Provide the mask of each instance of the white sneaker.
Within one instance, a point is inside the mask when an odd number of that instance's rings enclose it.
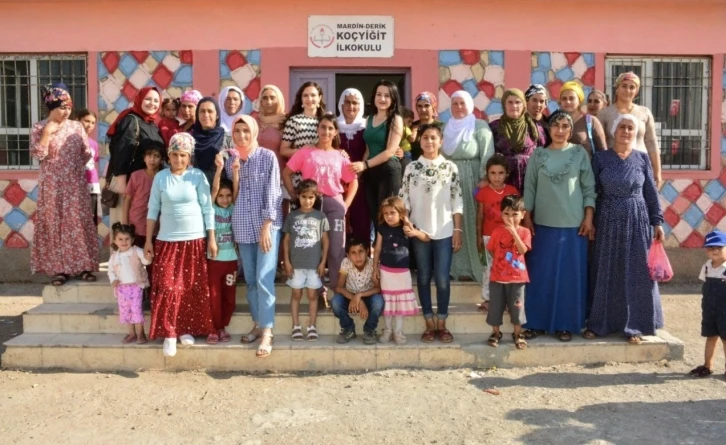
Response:
[[[193,345],[194,345],[195,341],[194,337],[192,335],[186,334],[181,336],[180,335],[180,340],[181,344],[186,346]]]
[[[177,339],[175,338],[165,338],[163,345],[163,352],[164,356],[172,357],[175,356],[177,351],[176,346]]]

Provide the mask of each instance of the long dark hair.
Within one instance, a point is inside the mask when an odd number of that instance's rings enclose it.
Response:
[[[323,92],[322,88],[315,81],[309,81],[302,84],[296,93],[293,105],[281,125],[283,129],[287,121],[293,116],[303,113],[304,109],[302,101],[302,96],[305,89],[309,87],[315,87],[320,97],[319,106],[315,117],[319,119],[325,114],[326,105],[324,101]]]
[[[374,85],[370,99],[370,103],[375,110],[368,119],[372,120],[374,115],[377,114],[377,108],[375,104],[376,93],[379,86],[383,86],[388,87],[391,98],[391,104],[387,112],[387,118],[385,122],[386,129],[385,138],[385,145],[384,149],[388,147],[388,142],[391,128],[395,120],[396,116],[401,116],[400,107],[402,102],[400,96],[397,85],[393,82],[385,79],[382,79]]]
[[[339,130],[339,126],[336,118],[334,114],[330,113],[327,113],[318,119],[318,129],[321,122],[326,121],[331,122],[335,129],[338,133],[335,137],[332,142],[332,147],[335,149],[340,149],[341,142],[340,141]]]

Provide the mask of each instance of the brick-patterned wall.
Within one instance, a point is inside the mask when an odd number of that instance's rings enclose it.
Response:
[[[582,84],[586,97],[594,87],[595,81],[595,53],[561,52],[533,52],[531,56],[531,83],[545,85],[549,95],[548,109],[552,112],[559,108],[557,102],[561,87],[565,82],[574,80]]]
[[[253,114],[257,112],[259,108],[259,96],[261,88],[260,75],[261,54],[260,50],[223,50],[219,52],[220,64],[220,89],[229,86],[237,86],[243,90],[247,99],[245,102],[243,109],[246,114]]]

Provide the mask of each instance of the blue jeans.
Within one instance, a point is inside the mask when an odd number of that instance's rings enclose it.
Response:
[[[384,300],[381,294],[375,294],[368,297],[364,297],[361,299],[368,309],[369,315],[364,324],[364,332],[374,332],[377,328],[379,318],[382,313],[384,306]],[[332,306],[335,316],[339,319],[341,328],[346,331],[355,330],[355,324],[348,311],[350,300],[340,294],[335,294],[332,302]]]
[[[434,317],[431,295],[431,281],[433,277],[436,286],[437,310],[437,318],[444,321],[448,316],[448,310],[450,299],[450,272],[453,254],[452,236],[444,239],[432,240],[425,242],[412,238],[411,244],[417,267],[417,283],[419,298],[425,320]]]
[[[280,238],[279,230],[271,230],[272,246],[267,253],[262,252],[258,243],[240,243],[239,247],[247,289],[247,296],[253,321],[261,328],[270,328],[274,327],[275,309],[275,276],[277,267],[278,249]]]

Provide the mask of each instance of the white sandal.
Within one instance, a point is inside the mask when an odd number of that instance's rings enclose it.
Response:
[[[268,346],[264,346],[260,345],[257,350],[256,355],[257,358],[264,358],[268,357],[271,353],[272,349],[272,343],[274,342],[274,338],[273,334],[269,333],[261,334],[261,338],[269,337],[270,339],[270,343]]]
[[[320,338],[318,334],[315,326],[309,326],[307,329],[307,341],[312,342],[312,341],[316,341]]]

